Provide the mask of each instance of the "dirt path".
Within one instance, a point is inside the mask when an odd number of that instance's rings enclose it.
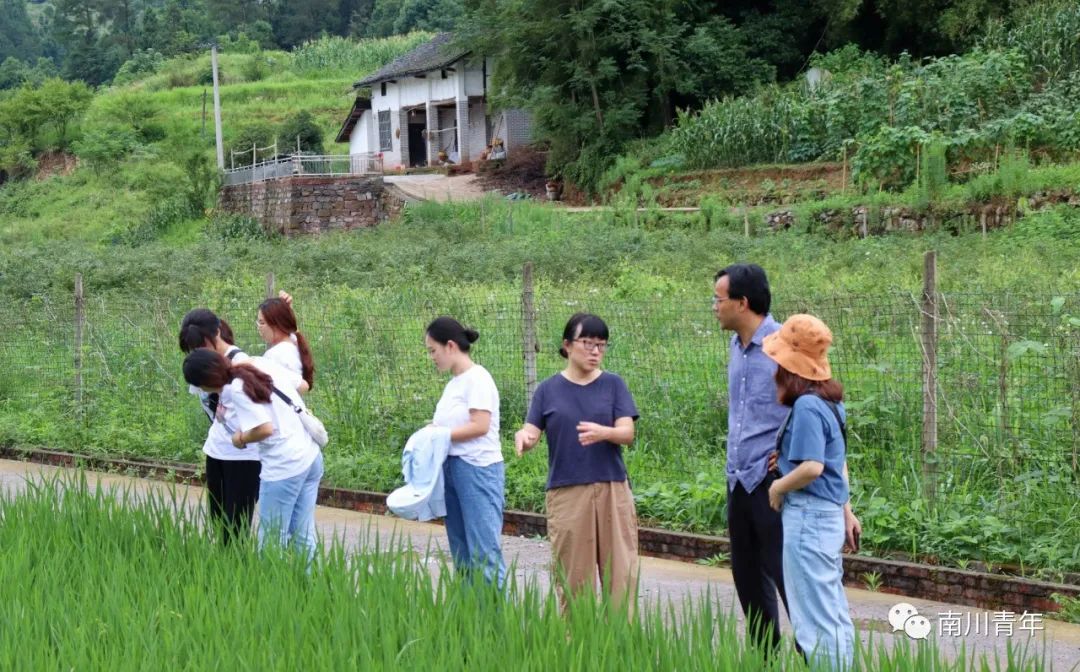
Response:
[[[848,588],[847,595],[860,637],[865,641],[872,635],[875,641],[895,642],[896,636],[905,637],[902,632],[894,635],[887,619],[888,609],[898,602],[908,602],[941,627],[940,614],[958,614],[945,619],[950,623],[960,620],[960,632],[964,632],[964,623],[970,623],[968,636],[951,636],[936,629],[930,635],[944,651],[955,654],[963,645],[968,655],[996,652],[1004,662],[1008,644],[1040,650],[1045,638],[1047,670],[1061,671],[1080,670],[1080,627],[1043,618],[1038,629],[1022,630],[1018,619],[1012,635],[975,634],[976,624],[986,620],[994,631],[995,614],[974,608]],[[740,619],[730,570],[673,561],[642,557],[641,602],[645,606],[669,601],[678,607],[688,599],[702,599],[707,593],[721,611],[734,611]],[[443,526],[402,520],[391,516],[378,516],[319,506],[316,515],[320,534],[325,538],[337,536],[350,548],[374,544],[376,534],[382,548],[397,542],[409,543],[416,550],[436,549],[449,554]],[[507,563],[513,565],[518,580],[535,580],[542,586],[548,586],[550,551],[545,540],[503,536],[503,548]],[[61,468],[0,459],[0,491],[6,499],[25,488],[27,482],[69,471]],[[116,475],[87,472],[88,483],[164,493],[174,486],[192,507],[202,506],[203,488],[191,486],[175,486],[161,482]],[[785,632],[791,632],[785,618],[783,625]]]

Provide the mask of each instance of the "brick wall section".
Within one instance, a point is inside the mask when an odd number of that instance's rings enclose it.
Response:
[[[219,196],[219,208],[225,211],[254,217],[268,230],[286,235],[372,227],[400,211],[401,204],[385,190],[381,176],[351,176],[347,177],[290,177],[249,184],[223,187]]]
[[[1005,609],[1019,614],[1024,611],[1048,614],[1058,611],[1060,607],[1049,598],[1054,592],[1080,599],[1080,585],[1057,584],[1002,575],[953,569],[859,556],[844,556],[845,583],[861,588],[863,574],[875,572],[881,576],[881,592],[990,609]],[[16,449],[0,445],[0,458],[22,460],[68,467],[81,467],[193,484],[201,483],[199,471],[192,465],[173,462],[149,462],[92,457],[54,451]],[[639,548],[642,555],[685,561],[692,561],[731,552],[727,538],[671,532],[644,527],[639,529]],[[384,514],[386,494],[321,486],[318,504],[368,513]],[[528,536],[547,535],[546,517],[535,513],[505,511],[503,534]]]
[[[532,142],[531,116],[526,112],[519,109],[512,109],[505,111],[506,128],[505,135],[505,141],[508,153],[514,148],[525,146]]]

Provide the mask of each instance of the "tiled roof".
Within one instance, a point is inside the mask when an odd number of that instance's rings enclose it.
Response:
[[[353,129],[364,111],[371,109],[371,103],[370,98],[358,96],[355,100],[352,108],[340,131],[336,137],[335,141],[341,143],[346,143],[350,141],[350,137]]]
[[[459,60],[469,52],[468,50],[452,47],[453,34],[448,32],[436,35],[433,39],[396,59],[374,73],[354,84],[354,88],[369,87],[384,81],[418,75],[443,68]]]

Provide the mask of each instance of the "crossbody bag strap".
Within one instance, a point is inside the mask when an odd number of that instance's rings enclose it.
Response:
[[[227,359],[231,361],[235,358],[235,356],[241,353],[243,351],[237,347],[233,347],[226,355]]]
[[[298,414],[303,412],[303,409],[292,401],[291,398],[274,385],[273,388],[273,392],[288,405]]]
[[[847,448],[848,443],[847,439],[846,424],[839,414],[837,404],[829,400],[823,398],[819,396],[829,407],[838,423],[843,438],[845,449]]]

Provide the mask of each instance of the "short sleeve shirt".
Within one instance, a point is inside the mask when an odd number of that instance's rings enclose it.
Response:
[[[803,488],[803,491],[841,505],[849,500],[849,487],[843,476],[843,469],[846,459],[846,450],[840,426],[829,404],[816,395],[808,394],[800,396],[795,402],[782,437],[778,466],[782,474],[787,475],[802,461],[809,460],[824,463],[824,471],[820,476]],[[846,415],[843,404],[837,404],[837,411],[846,424]]]
[[[473,364],[469,369],[454,377],[448,382],[436,407],[433,419],[434,425],[452,429],[467,424],[470,419],[470,410],[487,411],[492,415],[488,431],[485,435],[466,441],[452,443],[448,455],[460,458],[474,466],[483,467],[503,461],[499,437],[500,421],[499,405],[500,401],[498,390],[490,373],[479,364]]]
[[[298,375],[302,375],[302,364],[299,351],[298,346],[290,340],[285,340],[270,348],[269,347],[261,357],[281,367]]]
[[[210,405],[209,400],[211,395],[194,386],[189,386],[189,391],[200,398],[204,408],[211,419],[212,423],[203,446],[203,452],[210,457],[224,461],[259,460],[258,446],[254,445],[249,445],[239,449],[233,446],[231,438],[234,430],[230,431],[225,420],[228,412],[227,405],[221,402],[220,395],[217,395],[217,403]],[[250,360],[248,356],[237,348],[232,348],[226,353],[233,365]]]
[[[578,438],[577,424],[584,421],[612,427],[618,418],[629,417],[637,421],[639,416],[634,400],[622,378],[605,370],[597,379],[586,385],[574,383],[559,373],[543,381],[537,388],[527,415],[527,422],[544,431],[547,436],[549,472],[546,489],[602,482],[621,482],[627,480],[627,472],[622,456],[621,446],[606,441],[583,447]]]
[[[300,421],[295,411],[275,394],[271,394],[271,402],[265,404],[254,402],[245,392],[242,380],[237,378],[224,388],[221,395],[221,402],[227,407],[226,422],[231,431],[248,431],[268,422],[274,426],[273,434],[265,440],[249,446],[257,448],[262,465],[260,479],[269,482],[290,478],[304,472],[319,454],[319,449]],[[271,377],[275,386],[289,396],[293,403],[306,408],[303,400],[295,390],[296,376],[271,363],[254,358],[251,363]]]

